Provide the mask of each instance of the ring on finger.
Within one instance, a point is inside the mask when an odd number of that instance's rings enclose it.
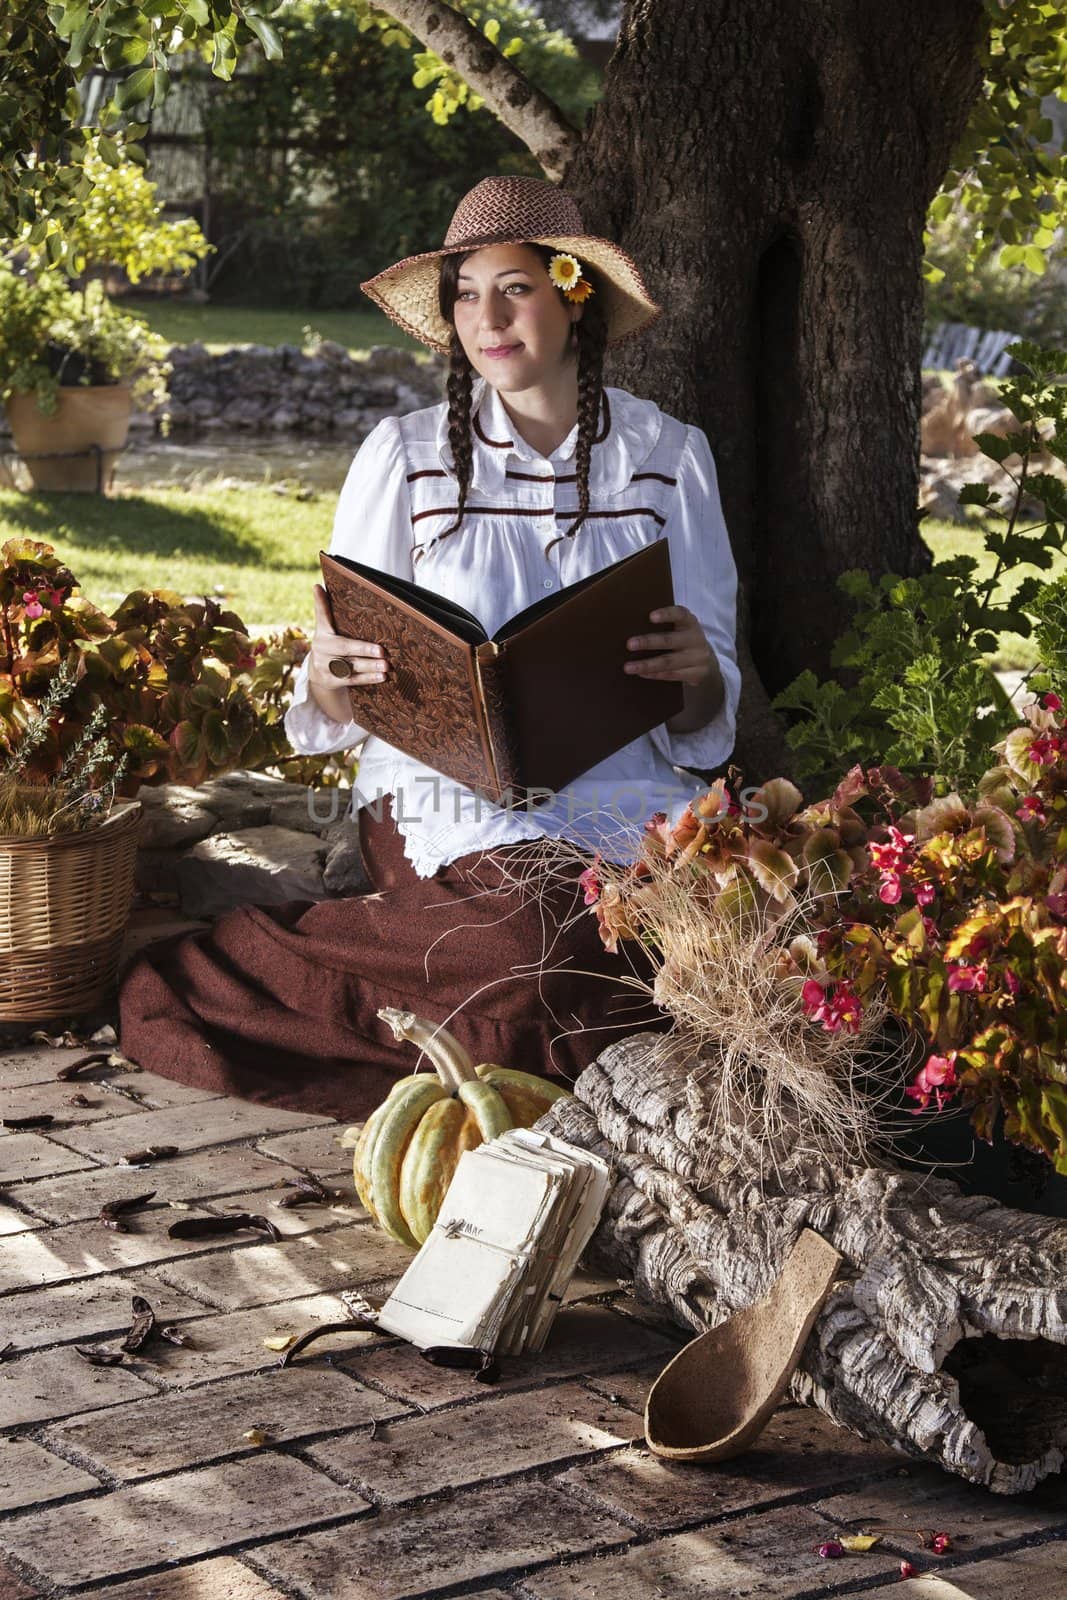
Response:
[[[331,658],[328,664],[328,671],[337,678],[345,678],[354,676],[356,669],[352,661],[346,657]]]

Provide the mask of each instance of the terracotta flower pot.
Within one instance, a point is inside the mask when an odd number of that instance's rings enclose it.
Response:
[[[60,387],[57,411],[49,417],[41,412],[32,394],[13,394],[6,402],[6,411],[18,453],[25,462],[35,488],[48,491],[110,492],[117,453],[126,445],[131,409],[131,390],[122,385]]]

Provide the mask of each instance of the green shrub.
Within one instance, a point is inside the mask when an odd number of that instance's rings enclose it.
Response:
[[[1017,455],[1021,464],[1008,472],[1017,487],[1005,523],[986,525],[983,547],[992,560],[989,575],[977,582],[978,561],[966,555],[936,562],[928,573],[911,579],[889,574],[875,581],[865,572],[849,572],[839,581],[855,607],[852,626],[836,644],[831,661],[839,676],[821,683],[811,671],[801,674],[773,702],[792,717],[788,732],[799,780],[816,793],[834,787],[843,764],[892,765],[931,778],[939,794],[977,783],[985,767],[988,747],[1016,721],[1010,701],[988,663],[1002,635],[1036,636],[1048,654],[1035,685],[1067,691],[1067,639],[1061,626],[1063,585],[1048,585],[1040,576],[1067,545],[1067,486],[1058,477],[1031,468],[1039,443],[1061,462],[1067,459],[1067,354],[1019,341],[1007,347],[1026,375],[1002,382],[1002,400],[1024,426],[1006,438],[987,433],[974,436],[982,452],[1003,465]],[[963,487],[959,501],[1000,517],[1000,496],[984,483]],[[1045,516],[1022,526],[1021,507],[1025,496],[1043,503]]]

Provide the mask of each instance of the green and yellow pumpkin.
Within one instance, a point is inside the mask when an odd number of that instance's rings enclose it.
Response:
[[[361,1202],[374,1221],[399,1242],[418,1249],[430,1233],[461,1154],[513,1127],[531,1127],[566,1090],[532,1074],[491,1064],[476,1065],[467,1050],[447,1030],[411,1013],[387,1006],[376,1013],[392,1027],[395,1038],[417,1044],[436,1070],[400,1079],[366,1122],[354,1151],[354,1183]]]

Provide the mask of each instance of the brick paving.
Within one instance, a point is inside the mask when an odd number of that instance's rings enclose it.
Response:
[[[815,1412],[783,1407],[752,1451],[721,1467],[685,1468],[660,1463],[643,1448],[642,1408],[647,1387],[680,1338],[617,1282],[579,1276],[541,1357],[506,1362],[500,1383],[480,1386],[466,1373],[430,1367],[405,1345],[354,1329],[323,1341],[284,1371],[264,1342],[347,1318],[344,1290],[385,1291],[409,1256],[373,1228],[355,1200],[340,1129],[330,1121],[187,1091],[151,1074],[114,1069],[81,1085],[56,1081],[72,1050],[7,1044],[0,1055],[0,1117],[52,1115],[48,1126],[0,1133],[0,1348],[11,1345],[0,1365],[0,1600],[375,1600],[462,1595],[484,1600],[744,1600],[801,1600],[862,1593],[874,1600],[1067,1600],[1067,1481],[1059,1477],[1017,1501],[994,1497],[834,1428]],[[155,1341],[110,1368],[88,1364],[74,1347],[118,1349],[137,1294],[189,1340],[184,1346]],[[251,1233],[212,1240],[170,1240],[170,1222],[234,1209],[264,1213],[283,1235],[276,1243]],[[296,1169],[310,1170],[341,1191],[331,1205],[285,1210],[277,1204]],[[833,1533],[882,1528],[884,1541],[869,1553],[828,1562],[815,1551]],[[119,1234],[99,1221],[101,1204],[155,1189],[154,1199]],[[174,1158],[135,1168],[121,1158],[150,1144],[177,1146]],[[936,1528],[953,1534],[952,1552],[937,1559],[918,1537]],[[900,1560],[911,1560],[922,1576],[901,1580]]]

